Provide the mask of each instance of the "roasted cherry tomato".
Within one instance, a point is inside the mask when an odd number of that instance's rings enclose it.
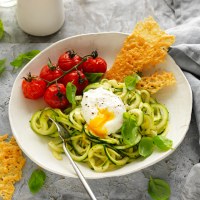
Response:
[[[62,75],[63,73],[63,72],[59,67],[54,64],[51,64],[53,63],[49,60],[48,64],[42,67],[42,68],[40,72],[40,76],[41,78],[50,82],[56,79]]]
[[[88,84],[88,81],[85,75],[79,70],[75,70],[67,74],[63,77],[61,81],[62,81],[62,83],[66,86],[68,82],[72,82],[77,88],[76,94],[78,95],[82,94],[82,93],[84,89]]]
[[[91,55],[93,56],[90,57],[84,62],[82,67],[84,72],[89,73],[105,73],[107,69],[107,64],[105,60],[103,58],[99,57],[98,58],[98,54],[97,51],[93,51]]]
[[[29,99],[37,99],[43,96],[45,92],[47,83],[39,77],[37,76],[32,76],[30,72],[27,77],[24,77],[24,80],[22,82],[22,90],[25,97]]]
[[[76,65],[82,61],[82,58],[73,51],[70,50],[66,52],[59,57],[58,61],[58,65],[62,70],[67,71],[69,70]],[[82,65],[81,65],[77,68],[80,70],[82,69]]]
[[[44,95],[44,99],[47,104],[51,107],[54,108],[58,108],[62,109],[67,107],[69,104],[69,103],[66,97],[66,89],[64,85],[60,83],[57,83],[50,85],[46,90]]]

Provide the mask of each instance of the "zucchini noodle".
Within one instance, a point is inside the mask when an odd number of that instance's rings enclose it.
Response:
[[[149,92],[145,90],[127,90],[125,83],[120,83],[115,80],[102,79],[100,82],[91,84],[86,87],[84,91],[101,87],[112,92],[116,95],[121,98],[125,106],[127,113],[134,117],[135,120],[138,127],[138,133],[133,144],[125,144],[122,136],[120,130],[117,132],[107,136],[104,139],[97,136],[90,131],[82,114],[81,104],[82,96],[75,96],[76,104],[75,108],[68,108],[62,112],[60,109],[45,108],[34,113],[30,121],[30,125],[34,132],[40,135],[47,136],[53,139],[48,144],[54,156],[58,159],[62,159],[62,155],[64,152],[62,146],[62,142],[57,131],[56,127],[48,117],[51,117],[60,124],[70,133],[71,137],[66,139],[67,145],[66,145],[72,157],[75,161],[88,163],[89,167],[98,172],[102,172],[115,169],[124,165],[140,157],[138,146],[142,137],[146,136],[151,137],[158,135],[166,136],[169,117],[167,108],[162,104],[158,103],[153,97],[151,97]]]

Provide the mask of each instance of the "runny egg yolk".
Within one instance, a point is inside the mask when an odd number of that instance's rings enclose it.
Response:
[[[109,109],[105,108],[103,109],[98,109],[98,114],[91,120],[90,121],[88,125],[89,129],[90,130],[96,135],[102,138],[106,138],[104,137],[106,136],[108,131],[107,130],[105,126],[104,126],[106,122],[110,121],[111,120],[115,117],[114,113],[107,110]]]

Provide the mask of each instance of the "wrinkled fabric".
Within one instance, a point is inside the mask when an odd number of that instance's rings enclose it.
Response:
[[[176,27],[168,30],[168,33],[172,34],[176,36],[176,43],[172,47],[169,52],[177,64],[185,71],[185,75],[189,82],[192,89],[193,95],[193,112],[195,113],[196,121],[198,129],[200,133],[200,17],[198,17],[185,24]],[[184,189],[180,197],[185,200],[190,200],[188,199],[195,200],[200,199],[200,164],[195,164],[197,165],[193,166],[187,177]]]

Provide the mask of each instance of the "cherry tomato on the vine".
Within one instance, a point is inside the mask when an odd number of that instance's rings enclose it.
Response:
[[[37,99],[43,96],[45,92],[47,83],[39,77],[37,76],[32,76],[30,72],[26,78],[25,76],[22,82],[22,90],[25,97],[29,99]]]
[[[44,100],[50,107],[54,108],[58,108],[62,109],[67,107],[69,104],[69,103],[66,97],[66,89],[64,85],[60,83],[56,83],[51,85],[46,89],[44,96]]]
[[[103,58],[99,57],[98,58],[98,54],[97,51],[93,51],[92,54],[92,56],[87,59],[83,64],[82,69],[83,67],[83,72],[90,73],[105,73],[107,69],[107,64],[105,60]]]
[[[58,65],[63,71],[67,71],[69,70],[76,65],[82,61],[82,58],[73,51],[70,50],[66,52],[59,57],[58,61]],[[81,65],[77,68],[80,70],[82,69],[82,65]]]
[[[88,81],[86,77],[82,72],[83,71],[77,70],[75,70],[67,74],[63,77],[61,81],[62,81],[62,83],[66,86],[68,82],[72,82],[77,88],[76,94],[78,95],[82,94],[82,93],[84,89],[88,84]]]
[[[49,60],[48,64],[42,67],[42,68],[40,72],[40,77],[45,80],[50,82],[56,79],[62,75],[63,73],[63,72],[59,67],[59,66],[54,65],[56,64],[51,64],[53,63]]]

